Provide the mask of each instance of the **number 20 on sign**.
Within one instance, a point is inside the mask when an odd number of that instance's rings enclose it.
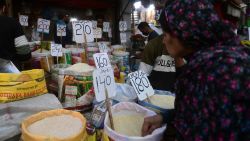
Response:
[[[154,91],[145,73],[141,71],[138,71],[131,73],[128,75],[131,83],[140,101],[141,99],[141,101],[153,95],[154,95]]]

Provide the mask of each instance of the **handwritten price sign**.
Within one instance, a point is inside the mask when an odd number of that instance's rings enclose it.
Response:
[[[147,74],[141,71],[137,71],[132,73],[131,73],[128,75],[131,83],[136,92],[137,95],[139,99],[140,100],[142,101],[146,99],[146,98],[151,96],[154,95],[154,91],[146,75]]]
[[[108,48],[106,44],[102,42],[98,42],[98,46],[101,53],[108,53]]]
[[[110,67],[106,67],[104,68],[98,69],[93,72],[93,82],[96,96],[96,100],[99,102],[100,102],[106,99],[105,94],[105,88],[107,88],[108,93],[108,97],[110,98],[115,96],[116,87],[114,77],[114,73],[112,68]]]
[[[51,20],[49,20],[38,18],[37,29],[38,32],[47,33],[48,34],[49,33],[50,21]]]
[[[66,36],[66,25],[62,24],[57,24],[57,36]]]
[[[93,55],[96,67],[99,69],[99,68],[110,67],[111,67],[111,64],[107,53],[97,53]]]
[[[76,42],[77,43],[92,42],[94,41],[94,37],[93,33],[92,22],[90,21],[75,21],[77,22],[73,22],[73,30],[74,38]],[[86,36],[86,40],[85,42],[85,37],[83,36]]]
[[[97,21],[92,21],[93,30],[94,29],[98,28],[97,27]]]
[[[19,21],[22,26],[28,26],[28,16],[24,15],[20,15],[19,17]]]
[[[119,30],[122,31],[126,31],[127,29],[127,22],[125,21],[120,21],[119,24]]]
[[[94,38],[102,38],[102,29],[101,28],[98,28],[94,29]]]
[[[109,32],[110,24],[109,22],[103,22],[103,32]]]
[[[63,54],[62,53],[62,45],[61,44],[57,44],[51,43],[51,56],[60,56],[60,58]]]
[[[126,33],[120,33],[120,37],[121,43],[126,43],[127,42],[127,38]]]

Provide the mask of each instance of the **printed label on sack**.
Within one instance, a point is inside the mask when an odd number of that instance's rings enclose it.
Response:
[[[65,88],[65,94],[70,95],[77,95],[77,86],[72,86],[66,85]]]

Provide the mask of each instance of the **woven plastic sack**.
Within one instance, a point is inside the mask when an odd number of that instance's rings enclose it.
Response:
[[[57,110],[54,110],[41,112],[37,114],[33,115],[29,117],[23,121],[21,126],[22,130],[22,134],[21,139],[24,141],[85,141],[87,135],[86,128],[86,119],[78,112],[77,112],[61,109]],[[32,124],[47,117],[55,116],[59,116],[60,115],[70,115],[72,116],[80,119],[82,123],[82,127],[83,127],[79,133],[73,136],[66,139],[60,139],[53,137],[40,136],[34,135],[28,132],[27,127],[28,127]],[[71,128],[69,127],[68,127],[69,129]]]
[[[38,112],[50,110],[62,108],[61,104],[55,95],[51,94],[45,94],[40,96],[39,96],[22,100],[6,103],[0,104],[0,141],[5,141],[3,140],[9,139],[19,134],[20,134],[20,126],[22,121],[29,116],[38,113]]]
[[[153,133],[144,137],[131,137],[124,135],[122,135],[116,132],[110,128],[109,124],[109,120],[108,113],[107,113],[105,118],[104,125],[104,130],[105,132],[112,140],[117,141],[157,141],[161,140],[161,139],[166,128],[166,126],[164,126],[153,131]],[[111,107],[113,115],[118,112],[124,110],[136,111],[141,113],[145,113],[145,117],[147,117],[151,116],[156,115],[156,113],[145,108],[135,103],[129,102],[122,102],[117,104]]]
[[[35,70],[24,71],[20,73],[0,73],[0,103],[2,103],[14,101],[32,97],[47,93],[48,92],[47,89],[44,75],[44,71],[41,69],[33,69]]]

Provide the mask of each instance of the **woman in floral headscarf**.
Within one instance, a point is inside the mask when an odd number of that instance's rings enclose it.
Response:
[[[250,56],[249,58],[250,51],[246,48],[239,46],[239,42],[231,27],[228,23],[222,22],[216,13],[214,12],[212,4],[207,0],[176,0],[165,9],[165,20],[161,23],[165,32],[165,36],[164,41],[168,44],[167,49],[170,54],[174,57],[184,57],[188,62],[178,80],[176,84],[176,94],[174,118],[171,122],[169,115],[159,115],[145,119],[142,131],[143,135],[150,134],[156,128],[160,127],[164,121],[168,121],[168,124],[173,125],[177,132],[177,139],[188,141],[241,141],[250,140]]]

